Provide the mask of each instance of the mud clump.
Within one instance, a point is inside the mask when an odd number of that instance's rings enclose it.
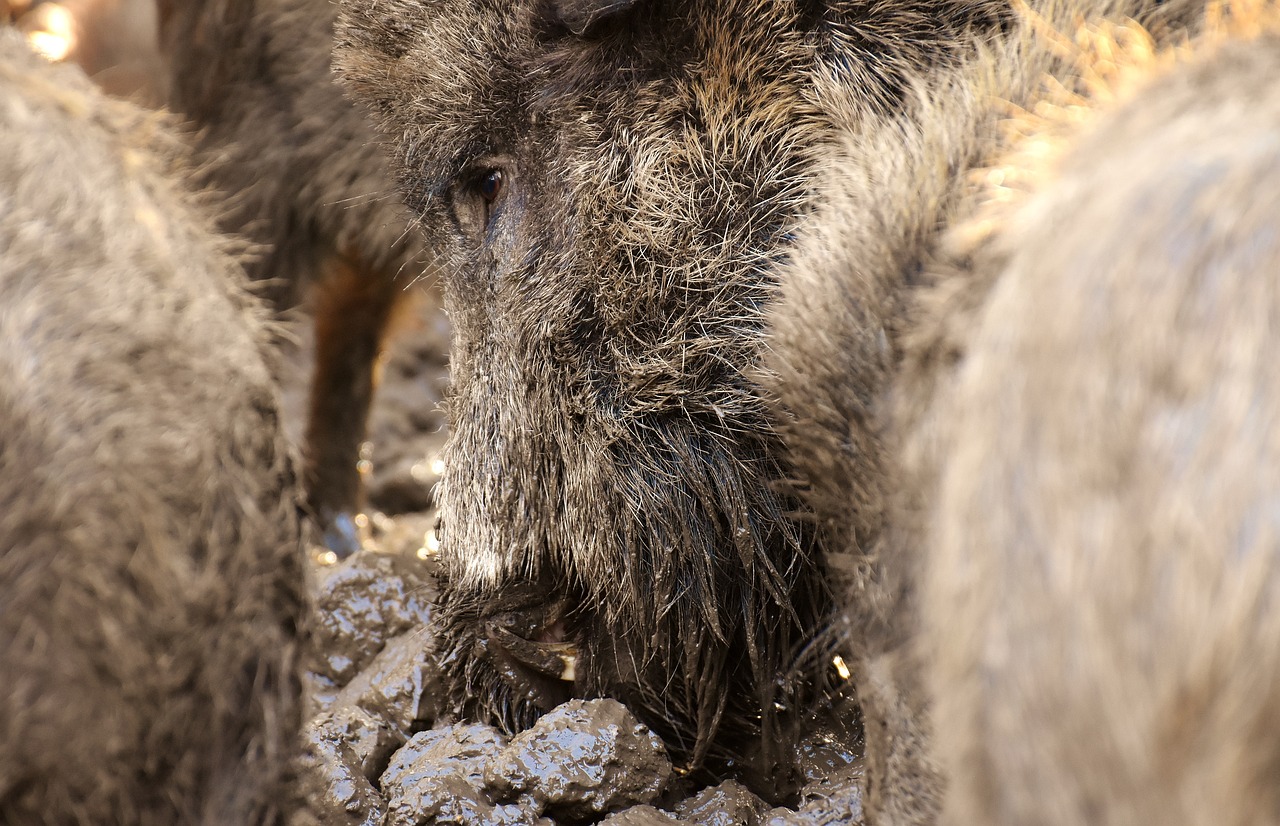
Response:
[[[426,565],[418,559],[402,554],[385,554],[371,551],[358,554],[323,573],[316,591],[316,614],[312,630],[315,654],[312,670],[332,687],[341,688],[382,651],[389,639],[425,625],[431,617],[431,604],[435,590]]]
[[[816,779],[805,787],[801,793],[802,803],[794,810],[774,809],[758,821],[765,826],[849,826],[863,823],[863,801],[865,794],[865,770],[860,761],[838,772]]]
[[[49,823],[190,824],[276,824],[294,805],[291,771],[300,724],[299,627],[304,618],[305,592],[299,518],[301,499],[273,380],[266,315],[202,201],[189,188],[188,149],[168,118],[104,97],[75,66],[54,67],[32,53],[16,31],[0,29],[0,329],[0,733],[0,821],[17,826]]]
[[[484,724],[452,724],[415,735],[392,759],[379,784],[387,800],[387,824],[450,823],[552,823],[551,817],[573,823],[590,822],[610,811],[652,801],[663,791],[672,771],[659,740],[615,701],[570,702],[550,713],[539,725],[512,741]]]
[[[384,721],[404,738],[420,726],[434,721],[442,711],[441,684],[437,665],[431,653],[434,647],[429,627],[421,627],[390,640],[379,654],[340,691],[328,702],[331,708],[353,707],[362,709]]]
[[[336,712],[323,714],[308,725],[304,733],[305,746],[301,763],[302,797],[306,802],[305,808],[291,819],[291,826],[381,826],[385,816],[383,799],[373,782],[391,754],[403,741],[385,722],[360,709],[344,708]]]
[[[675,810],[681,822],[701,826],[758,826],[770,806],[740,783],[730,780],[705,790],[679,804]]]
[[[323,712],[307,726],[306,809],[292,820],[296,826],[342,826],[385,822],[389,826],[480,823],[537,826],[593,823],[619,811],[632,818],[661,817],[667,821],[694,824],[757,824],[752,815],[768,807],[739,784],[724,784],[687,800],[668,814],[652,807],[667,790],[673,771],[659,739],[614,700],[572,701],[548,714],[540,726],[512,740],[488,725],[444,722],[406,737],[378,715],[350,705]]]
[[[308,725],[310,742],[327,741],[346,751],[348,760],[360,775],[371,781],[376,780],[387,765],[391,756],[406,740],[401,734],[376,715],[359,707],[345,706],[336,711],[323,713]]]
[[[514,739],[485,770],[489,785],[507,794],[529,794],[551,813],[576,819],[654,800],[665,788],[673,770],[661,741],[615,700],[565,702]]]
[[[669,813],[649,805],[642,805],[633,807],[622,812],[611,815],[601,822],[605,826],[670,826],[682,822]]]
[[[387,798],[387,826],[415,826],[421,823],[532,823],[537,815],[526,806],[495,805],[486,793],[484,779],[486,767],[507,743],[506,738],[491,727],[481,724],[446,726],[415,735],[394,758],[382,777],[381,786]]]
[[[431,563],[418,557],[416,544],[403,541],[408,532],[384,519],[383,550],[365,550],[335,566],[319,569],[314,625],[317,629],[309,682],[313,709],[318,712],[306,727],[302,782],[306,807],[293,820],[294,826],[338,826],[383,823],[387,802],[378,783],[393,754],[416,732],[433,724],[439,712],[440,680],[432,650],[429,602],[434,592]]]

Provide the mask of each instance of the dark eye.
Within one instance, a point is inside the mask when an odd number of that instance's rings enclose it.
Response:
[[[454,215],[460,229],[476,243],[482,243],[494,222],[515,190],[518,179],[513,173],[512,167],[502,159],[490,157],[473,165],[457,179],[450,191]]]
[[[491,205],[500,195],[504,186],[504,175],[500,169],[492,169],[485,173],[479,178],[478,187],[480,196]]]

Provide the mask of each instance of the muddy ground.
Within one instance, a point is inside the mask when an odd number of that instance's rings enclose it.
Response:
[[[702,824],[709,826],[860,823],[863,774],[856,735],[829,721],[816,726],[802,742],[797,760],[806,783],[792,808],[773,808],[734,780],[700,789],[671,765],[658,738],[614,700],[572,701],[559,707],[526,732],[509,738],[488,726],[454,719],[442,705],[437,668],[430,654],[435,559],[430,491],[439,474],[439,453],[445,434],[438,405],[447,386],[448,321],[428,299],[391,345],[370,426],[370,512],[365,550],[338,564],[319,547],[313,554],[315,581],[314,649],[309,676],[314,715],[306,730],[309,810],[296,823],[324,826],[417,826],[421,824]],[[300,427],[305,388],[299,383],[288,390],[293,426]],[[305,328],[293,358],[297,378],[306,376]]]
[[[292,826],[415,826],[419,824],[702,824],[709,826],[860,823],[863,773],[855,734],[834,723],[815,724],[801,745],[797,760],[806,785],[789,808],[773,808],[734,780],[703,788],[672,766],[658,738],[613,700],[572,701],[551,712],[530,730],[510,738],[487,726],[454,719],[442,705],[437,667],[431,655],[435,554],[431,493],[442,469],[438,457],[445,437],[439,404],[447,387],[448,323],[428,285],[419,284],[417,308],[401,324],[384,361],[382,381],[371,418],[366,471],[370,510],[362,525],[366,549],[340,563],[318,546],[311,551],[315,606],[308,683],[311,699],[303,777],[309,807]],[[154,19],[150,0],[65,0],[61,3],[2,0],[29,32],[70,32],[70,50],[108,91],[151,103],[160,96],[149,84],[159,75],[151,35]],[[284,392],[291,435],[300,439],[305,414],[310,338],[305,312],[288,324],[293,342],[284,352]]]

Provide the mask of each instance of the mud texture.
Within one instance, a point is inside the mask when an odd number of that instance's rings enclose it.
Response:
[[[668,826],[681,822],[669,813],[649,805],[641,805],[610,816],[601,822],[610,826]]]
[[[861,823],[863,818],[863,800],[865,793],[865,769],[860,759],[825,776],[815,777],[801,792],[802,801],[795,811],[775,808],[759,821],[766,826],[837,826],[841,824]]]
[[[807,782],[793,809],[773,809],[739,783],[731,781],[698,791],[675,773],[661,741],[615,700],[571,701],[553,709],[531,728],[512,738],[484,724],[454,722],[443,699],[440,668],[434,659],[430,605],[411,615],[388,608],[395,603],[413,604],[413,594],[433,595],[436,563],[421,541],[421,518],[381,519],[370,549],[318,573],[318,625],[343,630],[324,635],[335,656],[316,656],[310,682],[316,714],[306,728],[307,749],[304,778],[308,808],[293,819],[295,826],[355,826],[359,824],[519,824],[544,826],[615,822],[758,826],[771,817],[781,823],[857,823],[861,779],[859,735],[834,713],[809,727],[793,758]],[[362,583],[375,574],[382,586],[368,591]]]
[[[547,811],[568,820],[577,820],[656,799],[664,791],[673,771],[661,741],[615,700],[569,701],[540,719],[534,726],[518,735],[486,769],[486,783],[506,796],[528,794]]]
[[[426,624],[430,617],[430,603],[434,595],[433,581],[424,574],[424,564],[415,557],[399,554],[364,553],[324,572],[316,594],[316,614],[312,635],[317,660],[312,670],[332,686],[344,686],[382,650],[389,639]]]
[[[708,788],[676,805],[674,811],[680,822],[705,826],[757,826],[771,807],[737,781],[726,781],[716,786]]]

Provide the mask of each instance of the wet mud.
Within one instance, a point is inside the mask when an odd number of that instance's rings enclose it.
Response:
[[[432,490],[440,474],[439,456],[446,436],[439,406],[447,390],[448,321],[437,307],[424,302],[418,315],[404,321],[383,359],[382,379],[371,413],[365,472],[372,510],[363,526],[366,549],[332,566],[320,547],[312,554],[317,570],[310,685],[315,716],[306,728],[308,809],[293,826],[416,826],[428,824],[523,824],[543,826],[682,824],[693,826],[815,826],[862,823],[861,732],[836,708],[819,709],[798,744],[794,762],[804,785],[789,807],[772,807],[735,779],[708,786],[688,780],[672,765],[659,739],[615,700],[569,701],[546,715],[532,728],[511,738],[487,726],[456,719],[446,707],[437,663],[433,660],[432,604],[436,595]],[[297,385],[285,394],[292,432],[300,439],[306,411],[305,379],[310,373],[306,325],[300,324],[294,337]]]
[[[309,809],[294,819],[294,826],[473,824],[544,826],[683,824],[691,826],[772,826],[860,823],[863,782],[859,734],[832,719],[811,729],[798,748],[795,761],[806,783],[793,807],[772,807],[733,779],[703,789],[689,782],[672,764],[660,739],[614,699],[574,700],[555,708],[528,730],[510,737],[487,725],[458,720],[441,703],[440,677],[432,653],[431,603],[435,568],[428,541],[430,520],[422,513],[376,518],[369,548],[334,566],[319,566],[316,600],[316,647],[310,679],[314,716],[306,728],[305,781]]]

